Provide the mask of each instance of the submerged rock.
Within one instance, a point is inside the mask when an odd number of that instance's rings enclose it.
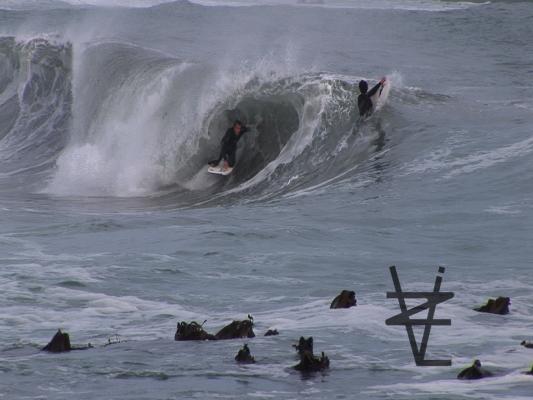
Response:
[[[177,329],[175,335],[175,340],[178,341],[203,340],[216,340],[215,336],[206,332],[203,328],[203,324],[201,325],[194,321],[190,323],[184,322],[186,321],[182,321],[177,324]]]
[[[224,327],[218,332],[215,335],[216,339],[221,340],[241,338],[252,338],[256,336],[253,330],[253,317],[250,315],[248,315],[248,319],[240,321],[233,321],[228,325]]]
[[[300,363],[293,367],[295,369],[302,372],[312,372],[321,371],[329,368],[329,358],[322,352],[320,358],[315,356],[309,352],[304,352],[300,357]]]
[[[313,340],[312,336],[307,339],[301,336],[298,345],[293,346],[297,349],[300,356],[300,363],[293,367],[295,369],[302,372],[312,372],[321,371],[328,368],[330,363],[328,357],[322,352],[320,357],[314,356],[313,351]]]
[[[235,360],[240,363],[255,363],[255,360],[251,353],[247,344],[244,344],[242,349],[240,349],[235,357]]]
[[[175,335],[175,341],[200,340],[220,340],[240,338],[251,338],[255,337],[255,333],[253,331],[253,317],[248,314],[248,319],[241,321],[235,321],[224,327],[214,335],[207,333],[203,328],[203,324],[201,325],[194,321],[190,323],[183,321],[178,323]]]
[[[127,342],[127,340],[123,340],[118,334],[113,335],[113,336],[108,338],[108,342],[104,344],[104,347],[111,345],[123,343]]]
[[[93,348],[90,342],[87,346],[72,346],[70,342],[70,338],[68,333],[63,333],[59,328],[58,330],[51,340],[41,351],[45,351],[54,353],[67,352],[77,350],[85,350]]]
[[[463,370],[458,374],[457,378],[463,380],[471,380],[480,379],[492,376],[492,373],[482,368],[481,367],[481,363],[479,360],[475,360],[473,364],[469,367]]]
[[[509,297],[499,297],[495,300],[493,299],[489,299],[486,304],[478,308],[473,309],[476,311],[482,312],[504,315],[509,313],[509,306],[511,302]]]
[[[41,350],[54,353],[67,352],[72,350],[69,335],[68,333],[63,333],[59,328],[57,332],[53,337],[51,341]]]
[[[279,335],[279,333],[277,329],[270,329],[263,335],[266,336],[272,336]]]
[[[329,309],[351,308],[349,307],[356,306],[357,302],[354,291],[343,290],[332,302]]]
[[[298,344],[293,346],[297,351],[299,355],[301,355],[305,352],[308,351],[312,353],[313,353],[313,339],[314,338],[310,337],[306,340],[302,335],[299,340]]]
[[[533,349],[533,343],[531,342],[526,342],[525,340],[521,342],[521,345],[527,348]]]

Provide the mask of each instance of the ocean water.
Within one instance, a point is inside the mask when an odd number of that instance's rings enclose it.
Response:
[[[474,2],[425,0],[223,1],[40,1],[0,0],[0,399],[463,399],[532,399],[533,377],[521,373],[531,368],[533,351],[520,346],[521,340],[533,340],[533,178],[533,2],[506,1]],[[404,291],[431,291],[438,266],[446,267],[441,290],[455,292],[455,298],[437,307],[436,318],[450,318],[453,325],[432,327],[427,358],[452,359],[452,367],[416,367],[404,327],[385,325],[385,320],[400,312],[396,301],[385,296],[393,287],[388,267],[396,264]],[[213,333],[234,319],[244,319],[253,314],[257,338],[215,342],[174,342],[176,322],[197,320]],[[208,176],[204,164],[216,155],[221,136],[236,117],[252,127],[240,144],[236,170],[230,177]],[[359,79],[374,83],[385,74],[391,84],[387,100],[367,122],[358,121],[356,106]],[[300,336],[313,336],[316,352],[325,351],[332,365],[327,372],[303,376],[290,368],[298,362],[293,346]],[[92,344],[95,349],[58,354],[39,352],[59,328],[69,333],[74,345]],[[512,297],[511,314],[504,316],[477,313],[471,309],[496,296]],[[477,358],[495,377],[474,382],[455,380],[457,373]],[[345,310],[329,310],[330,301],[343,289],[355,290],[359,305]],[[254,365],[238,366],[232,358],[246,342],[257,360]],[[280,336],[263,337],[268,328],[277,328]],[[114,334],[124,342],[103,347]]]

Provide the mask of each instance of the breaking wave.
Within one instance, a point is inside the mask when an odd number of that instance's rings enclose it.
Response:
[[[74,64],[72,46],[40,39],[18,42],[13,38],[2,38],[0,42],[0,149],[4,161],[1,172],[3,177],[17,174],[29,178],[23,181],[42,186],[37,191],[63,196],[158,196],[170,194],[183,197],[184,203],[196,202],[217,196],[243,194],[251,198],[267,197],[325,183],[350,171],[377,148],[384,134],[375,120],[359,126],[356,103],[358,78],[317,73],[298,74],[275,71],[267,61],[242,67],[240,71],[227,71],[216,65],[201,65],[180,60],[158,52],[122,43],[102,43],[89,46],[78,54]],[[241,140],[236,171],[227,179],[207,174],[204,165],[217,154],[221,137],[234,119],[243,120],[252,129]]]
[[[71,78],[72,46],[68,44],[55,45],[44,39],[35,39],[22,43],[18,42],[12,37],[0,38],[0,154],[2,161],[0,168],[1,176],[23,174],[37,176],[52,168],[57,154],[65,145],[70,129],[72,95]]]

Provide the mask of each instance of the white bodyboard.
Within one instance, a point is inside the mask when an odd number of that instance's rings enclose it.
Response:
[[[384,84],[383,85],[371,99],[373,104],[373,112],[378,111],[383,107],[387,100],[389,95],[390,87],[390,83],[388,79],[384,82]]]
[[[208,172],[214,174],[216,174],[226,176],[230,174],[232,172],[233,168],[228,168],[224,170],[222,167],[215,167],[209,166],[208,168]]]

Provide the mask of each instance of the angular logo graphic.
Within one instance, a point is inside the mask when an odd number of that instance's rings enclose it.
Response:
[[[399,303],[401,313],[390,318],[385,321],[386,325],[404,325],[406,329],[416,365],[419,366],[451,366],[451,360],[426,360],[425,357],[432,325],[447,326],[451,325],[451,319],[434,319],[435,310],[437,305],[454,297],[454,292],[440,292],[442,280],[442,276],[438,275],[436,276],[433,292],[403,292],[401,286],[395,266],[391,266],[390,271],[395,288],[395,292],[387,292],[387,298],[397,298]],[[414,334],[413,325],[424,325],[424,330],[420,348],[419,348]],[[405,299],[427,299],[426,302],[411,309],[407,309]],[[412,319],[409,317],[428,309],[427,319]],[[439,266],[438,273],[443,275],[445,268]]]

